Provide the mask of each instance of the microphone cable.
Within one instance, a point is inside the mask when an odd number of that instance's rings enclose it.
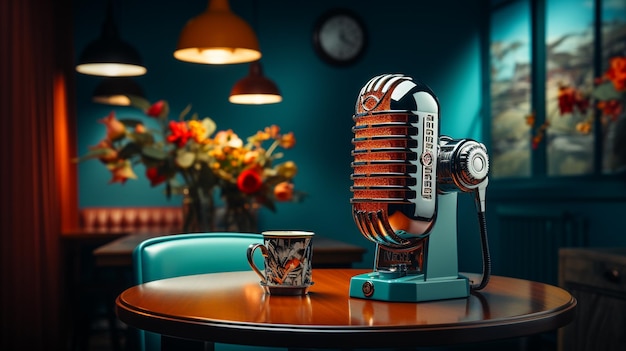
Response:
[[[469,289],[476,290],[480,290],[487,286],[490,279],[491,273],[491,260],[489,248],[487,232],[486,219],[485,212],[479,211],[478,213],[478,217],[480,229],[481,243],[483,271],[482,276],[480,283],[476,284],[472,281]]]

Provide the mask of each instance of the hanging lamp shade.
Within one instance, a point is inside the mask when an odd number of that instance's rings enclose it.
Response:
[[[92,96],[92,100],[97,103],[120,106],[129,106],[133,97],[145,98],[142,88],[132,78],[126,77],[110,77],[102,80],[102,81],[95,89]]]
[[[257,60],[261,57],[258,41],[256,35],[250,25],[238,16],[231,12],[228,0],[210,0],[206,11],[188,21],[181,33],[174,56],[178,60],[196,63],[209,64],[229,64],[249,62]]]
[[[278,88],[274,82],[264,76],[260,61],[256,61],[249,64],[249,75],[240,80],[233,86],[229,99],[230,103],[243,104],[268,104],[282,102],[282,97]]]
[[[122,40],[113,20],[113,12],[112,5],[109,1],[106,17],[102,27],[101,35],[95,40],[89,43],[80,56],[76,68],[77,71],[81,73],[91,75],[112,77],[121,76],[139,76],[146,73],[147,69],[143,66],[141,58],[137,51],[129,44]]]

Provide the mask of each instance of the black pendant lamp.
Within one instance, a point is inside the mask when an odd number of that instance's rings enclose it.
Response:
[[[76,68],[77,71],[81,73],[91,75],[112,77],[127,76],[139,76],[144,74],[148,71],[143,65],[139,53],[130,45],[122,40],[113,19],[113,12],[112,3],[109,1],[106,17],[102,27],[102,31],[100,37],[88,44],[80,56]]]
[[[97,103],[120,106],[129,106],[134,98],[141,98],[146,99],[142,89],[139,84],[129,77],[108,77],[103,79],[95,89],[92,96],[92,100]]]
[[[231,90],[229,100],[231,103],[242,104],[267,104],[282,102],[282,97],[278,88],[274,82],[264,76],[260,61],[255,61],[249,64],[249,74],[235,84]]]

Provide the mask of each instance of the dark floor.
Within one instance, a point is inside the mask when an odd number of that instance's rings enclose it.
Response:
[[[359,349],[354,351],[475,351],[510,351],[557,351],[556,333],[546,333],[536,337],[513,340],[507,340],[476,344],[450,347],[395,349]],[[135,351],[136,347],[126,348],[126,335],[125,331],[126,327],[120,322],[119,326],[121,333],[118,341],[121,348],[117,349],[113,346],[106,322],[96,323],[88,340],[88,347],[85,351]],[[297,351],[309,351],[309,349],[297,349]],[[331,349],[326,351],[340,351]],[[216,351],[221,350],[217,346]],[[256,347],[255,350],[260,350]]]
[[[128,331],[126,326],[122,322],[118,322],[117,327],[117,337],[114,337],[110,331],[108,323],[105,318],[94,322],[91,327],[90,334],[85,338],[85,343],[74,348],[75,351],[135,351],[134,348],[127,347],[126,342]]]

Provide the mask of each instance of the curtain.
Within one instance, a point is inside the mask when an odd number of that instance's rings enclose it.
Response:
[[[11,0],[0,2],[0,196],[2,203],[0,214],[0,350],[58,350],[63,348],[64,336],[63,273],[61,251],[61,226],[71,226],[72,208],[76,205],[75,170],[69,161],[75,140],[75,119],[71,101],[73,76],[70,72],[73,54],[71,35],[71,0]]]

